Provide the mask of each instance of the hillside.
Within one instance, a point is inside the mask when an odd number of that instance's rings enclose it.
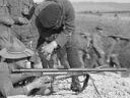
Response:
[[[106,27],[107,27],[107,31],[110,32],[125,32],[127,34],[128,30],[129,32],[129,27],[128,27],[130,20],[130,3],[102,3],[86,2],[81,2],[77,3],[73,3],[74,9],[75,7],[76,15],[76,27],[78,31],[83,32],[87,32],[87,31],[91,32],[93,28],[94,28],[101,24]],[[117,12],[117,11],[121,11],[122,12]],[[101,12],[102,13],[97,13],[97,12]]]
[[[102,3],[88,2],[80,2],[76,3],[77,2],[73,3],[74,9],[75,7],[76,12],[87,11],[120,11],[129,10],[130,12],[130,3],[113,3],[109,2],[107,3]]]

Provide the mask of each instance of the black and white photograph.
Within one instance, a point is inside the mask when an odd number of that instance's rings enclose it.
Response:
[[[0,0],[0,98],[130,98],[130,0]]]

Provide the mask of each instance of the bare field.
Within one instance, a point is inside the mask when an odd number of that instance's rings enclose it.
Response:
[[[100,15],[102,16],[95,14],[97,15],[91,14],[76,14],[76,28],[78,32],[84,32],[95,33],[95,28],[99,27],[100,29],[101,27],[104,32],[105,33],[110,35],[112,34],[117,36],[117,35],[121,36],[125,38],[130,38],[130,33],[129,35],[130,29],[130,16],[123,16],[119,15],[118,17],[114,17],[113,15],[105,14]]]
[[[112,3],[110,2],[106,3],[102,3],[88,2],[79,2],[77,3],[73,3],[74,9],[75,7],[76,12],[87,11],[126,11],[126,10],[130,11],[130,3]]]
[[[105,25],[109,25],[109,27],[110,27],[111,24],[115,29],[118,29],[118,26],[116,25],[123,25],[125,26],[124,27],[122,26],[124,30],[130,28],[128,27],[128,23],[127,21],[130,21],[130,3],[102,3],[86,2],[81,2],[79,3],[73,3],[74,9],[75,7],[76,15],[76,27],[78,31],[88,32],[86,31],[93,32],[90,30],[95,27],[101,23],[103,23]],[[94,12],[98,12],[100,13],[91,14]],[[115,32],[113,28],[112,27],[113,31],[114,32]],[[126,25],[123,24],[126,24],[127,24],[127,25],[127,26]],[[110,28],[108,28],[108,29],[112,29]],[[120,11],[122,12],[117,12]],[[123,12],[126,11],[125,13]],[[87,12],[89,13],[84,13]],[[101,13],[104,12],[106,13]],[[124,23],[122,24],[120,23]],[[83,13],[80,13],[81,12]]]

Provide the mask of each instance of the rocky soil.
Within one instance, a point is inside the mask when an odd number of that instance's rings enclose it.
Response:
[[[98,93],[96,90],[91,79],[89,81],[88,86],[82,93],[78,94],[76,94],[69,89],[71,81],[70,79],[62,81],[58,81],[56,82],[54,87],[55,91],[56,92],[52,95],[48,96],[39,96],[29,97],[21,95],[19,96],[12,96],[8,98],[130,98],[130,77],[122,77],[121,75],[114,73],[108,73],[104,72],[106,73],[95,74],[91,74],[91,77],[95,80],[94,83],[97,89],[98,89]],[[82,82],[83,77],[80,77],[80,78]]]

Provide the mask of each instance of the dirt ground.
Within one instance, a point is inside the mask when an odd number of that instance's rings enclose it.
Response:
[[[114,73],[110,73],[104,72],[106,73],[98,74],[91,74],[91,77],[95,80],[94,83],[97,89],[98,89],[98,93],[94,87],[92,80],[89,80],[88,86],[82,93],[78,94],[76,94],[69,89],[71,81],[70,79],[62,81],[56,81],[55,84],[54,88],[55,92],[53,95],[47,96],[35,96],[31,97],[31,96],[29,97],[21,95],[19,96],[12,96],[7,98],[130,98],[130,77],[122,77],[121,75]],[[80,78],[82,82],[83,77],[80,77]]]

